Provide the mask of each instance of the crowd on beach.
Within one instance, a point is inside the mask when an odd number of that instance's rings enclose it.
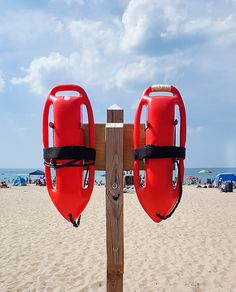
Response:
[[[26,177],[25,181],[25,185],[31,184],[32,186],[33,184],[37,186],[46,186],[46,184],[45,177],[41,177],[39,178],[33,179]],[[11,181],[9,180],[3,180],[2,182],[1,180],[0,188],[9,188],[11,184],[12,185],[13,185]]]
[[[233,192],[233,188],[234,190],[236,187],[236,183],[232,181],[224,181],[221,179],[220,178],[216,187],[214,184],[214,180],[209,178],[208,177],[207,181],[202,184],[202,180],[197,177],[190,177],[192,178],[188,178],[188,185],[196,185],[197,188],[218,188],[220,191],[225,192]]]
[[[197,177],[191,176],[192,177],[188,177],[187,180],[187,184],[190,185],[197,185],[197,187],[202,187],[206,188],[207,187],[212,188],[214,187],[213,183],[214,181],[213,179],[209,179],[208,177],[207,181],[202,184],[202,180]]]
[[[218,188],[220,191],[225,192],[232,192],[234,191],[232,190],[236,188],[236,183],[232,181],[222,181],[222,179],[220,179],[217,186],[214,185],[214,180],[209,178],[205,181],[207,182],[202,183],[202,180],[197,177],[187,177],[187,185],[196,185],[197,188]],[[33,180],[29,177],[26,178],[26,185],[29,184],[34,184],[37,186],[46,186],[46,184],[45,177],[43,176]],[[124,188],[129,188],[134,185],[133,177],[133,173],[129,172],[125,172],[124,175]],[[0,188],[9,188],[10,182],[9,180],[8,183],[4,180],[5,181],[1,181]],[[96,180],[95,178],[94,184],[98,186],[104,186],[105,182],[102,180]],[[141,175],[140,180],[140,184],[143,185],[145,184],[145,177]],[[56,178],[54,178],[53,183],[54,187],[56,184]]]

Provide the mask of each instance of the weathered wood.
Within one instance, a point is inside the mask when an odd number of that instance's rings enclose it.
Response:
[[[134,125],[132,124],[124,124],[124,149],[123,166],[123,170],[129,171],[127,170],[133,170],[134,161],[133,152],[134,148],[133,143],[133,131]],[[145,130],[145,126],[146,125],[142,124],[140,126],[140,147],[143,147],[145,144],[145,133],[144,128]],[[143,165],[144,164],[140,163],[140,169],[142,169]]]
[[[107,292],[119,292],[123,291],[124,256],[124,238],[123,215],[123,110],[115,105],[107,109],[106,139],[106,220],[107,240],[106,238],[107,246]]]
[[[106,165],[105,164],[105,124],[95,124],[95,144],[96,154],[95,169],[98,170],[105,170]],[[87,146],[89,145],[88,140],[89,142],[89,135],[88,124],[84,124],[83,126],[84,132],[84,145]]]
[[[123,273],[118,273],[112,272],[114,273],[107,273],[107,292],[113,291],[111,292],[118,292],[123,291]]]
[[[95,124],[95,140],[96,156],[95,169],[98,170],[105,170],[106,166],[105,145],[105,124]],[[133,168],[133,124],[124,124],[124,134],[123,132],[124,137],[123,156],[123,170],[132,170]],[[145,137],[144,124],[140,125],[140,147],[145,145]],[[84,135],[85,145],[88,145],[88,126],[86,123],[84,126]],[[115,114],[110,118],[116,118]],[[120,117],[118,116],[118,120],[120,121]],[[109,113],[110,115],[111,117],[111,113]]]

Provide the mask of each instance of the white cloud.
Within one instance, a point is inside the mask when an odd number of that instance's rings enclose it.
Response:
[[[145,85],[151,85],[150,82],[154,82],[160,80],[164,82],[168,82],[181,68],[189,65],[191,61],[181,53],[175,53],[173,54],[167,55],[159,57],[147,57],[145,58],[141,57],[134,61],[135,62],[130,62],[121,67],[118,71],[116,77],[116,86],[120,87],[132,85],[133,82]]]
[[[113,50],[117,50],[117,41],[119,41],[119,24],[116,20],[111,23],[107,24],[100,21],[91,20],[85,19],[86,20],[71,21],[68,26],[72,37],[77,43],[79,47],[85,50],[89,49],[95,51],[102,50],[103,54],[110,52]]]
[[[34,59],[31,63],[28,68],[22,70],[27,74],[23,77],[16,77],[12,78],[11,83],[14,85],[24,84],[28,84],[32,93],[39,95],[45,95],[50,87],[54,84],[70,82],[69,83],[77,82],[81,84],[93,84],[93,86],[106,83],[104,75],[109,75],[109,65],[107,70],[104,70],[104,66],[107,66],[103,59],[95,56],[95,52],[92,50],[85,50],[80,53],[73,53],[67,56],[65,56],[57,52],[53,52],[46,56]]]
[[[101,86],[105,89],[110,89],[116,87],[130,89],[134,89],[137,83],[142,86],[153,83],[158,80],[169,81],[181,68],[190,64],[190,62],[185,56],[180,53],[176,53],[171,55],[167,55],[159,58],[137,57],[133,57],[133,61],[128,57],[120,61],[120,59],[109,62],[110,55],[102,57],[100,53],[94,49],[88,49],[78,53],[72,53],[67,57],[59,53],[50,53],[48,57],[42,57],[33,60],[27,69],[23,69],[27,75],[23,77],[14,77],[11,81],[13,85],[22,84],[28,84],[32,92],[39,95],[45,94],[48,90],[49,84],[64,82],[68,81],[73,82],[78,82],[86,85]]]
[[[124,50],[128,50],[133,48],[148,40],[154,42],[153,45],[159,45],[154,41],[166,36],[175,34],[179,31],[179,27],[182,22],[186,19],[185,10],[183,9],[184,3],[180,1],[176,0],[171,1],[141,0],[131,0],[128,5],[127,9],[123,15],[122,22],[124,26],[124,34],[121,45]]]
[[[31,91],[40,94],[55,80],[64,82],[67,80],[84,84],[91,84],[100,86],[104,89],[109,89],[114,86],[124,89],[131,89],[138,85],[151,84],[157,81],[168,82],[176,76],[182,74],[184,68],[190,65],[207,70],[215,70],[216,62],[209,57],[209,50],[214,47],[216,42],[221,42],[222,47],[226,44],[225,39],[229,43],[235,41],[236,21],[232,14],[222,17],[215,18],[207,13],[200,13],[194,10],[193,2],[187,3],[182,0],[131,0],[121,19],[117,18],[111,22],[94,19],[64,20],[62,21],[51,17],[52,25],[55,20],[55,26],[61,29],[62,44],[65,38],[63,52],[55,49],[58,53],[48,53],[45,57],[34,58],[28,67],[23,71],[27,74],[23,77],[16,77],[11,80],[13,84],[29,83]],[[206,39],[204,48],[193,51],[192,39],[203,47],[201,37]],[[212,5],[206,3],[207,9],[212,9]],[[217,64],[219,71],[223,64]],[[42,21],[45,21],[45,17],[41,17]]]
[[[48,76],[52,81],[52,77],[55,73],[57,75],[57,79],[60,73],[65,74],[67,70],[68,64],[68,59],[59,53],[52,53],[47,57],[41,57],[32,61],[30,65],[27,69],[22,69],[29,74],[24,77],[12,78],[11,82],[15,85],[24,83],[29,85],[32,92],[40,95],[44,94],[48,91],[47,84]]]
[[[2,76],[1,71],[0,73],[0,92],[2,92],[5,86],[5,81],[3,77]]]
[[[221,43],[224,45],[229,44],[236,41],[235,37],[236,35],[236,23],[235,16],[231,14],[223,18],[217,19],[213,19],[208,17],[204,18],[197,18],[190,20],[183,24],[182,28],[182,32],[188,34],[194,34],[194,35],[198,34],[205,35],[211,38],[211,41],[216,42],[219,44]]]
[[[134,2],[135,1],[130,1],[126,11],[125,12],[122,19],[122,22],[124,26],[124,33],[122,41],[121,46],[124,49],[128,49],[140,43],[144,36],[148,28],[148,17],[146,13],[142,13],[143,4],[139,2],[141,1]]]
[[[83,0],[50,0],[51,3],[64,3],[68,5],[74,4],[83,5],[85,4],[85,1]]]
[[[44,41],[49,38],[49,40],[57,34],[62,32],[63,26],[62,22],[58,18],[51,14],[38,11],[30,10],[18,10],[16,11],[10,11],[4,14],[1,18],[0,35],[3,39],[6,38],[14,43],[18,43],[23,44],[27,46],[33,42]]]
[[[50,3],[57,4],[57,5],[65,3],[65,4],[69,6],[71,5],[75,5],[84,6],[89,3],[86,3],[86,0],[50,0]],[[90,2],[89,4],[95,8],[96,5],[100,5],[106,2],[104,1],[106,0],[91,0],[88,2]],[[120,0],[121,2],[123,1],[121,0]],[[127,0],[123,0],[125,1]]]
[[[187,43],[191,42],[193,37],[197,37],[203,41],[212,42],[220,44],[227,45],[235,42],[236,21],[234,13],[222,13],[222,15],[215,15],[212,11],[212,2],[198,3],[197,7],[202,6],[204,11],[198,11],[192,1],[187,2],[182,0],[175,0],[171,1],[167,0],[162,0],[158,1],[154,0],[131,0],[123,16],[122,21],[124,28],[124,34],[122,39],[121,46],[124,50],[131,50],[138,47],[144,43],[155,46],[162,46],[163,41],[175,39],[176,44],[183,39]]]
[[[133,89],[136,83],[149,84],[159,79],[165,81],[176,74],[177,70],[185,66],[189,65],[190,61],[188,57],[181,53],[177,52],[172,53],[161,56],[155,56],[151,57],[147,55],[124,51],[122,47],[122,40],[127,37],[125,30],[124,32],[122,22],[116,19],[110,23],[94,20],[85,19],[68,21],[67,28],[65,22],[63,27],[69,31],[68,42],[71,49],[68,54],[62,53],[50,53],[46,56],[33,59],[28,68],[23,70],[27,74],[23,77],[16,77],[12,78],[12,84],[29,84],[31,91],[37,94],[41,94],[45,93],[45,89],[55,80],[65,82],[65,80],[87,84],[100,85],[105,89],[109,89],[115,86],[120,88]],[[129,12],[125,18],[129,23]],[[149,22],[148,17],[145,21]]]

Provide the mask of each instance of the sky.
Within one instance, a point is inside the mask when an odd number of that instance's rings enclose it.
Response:
[[[9,1],[0,0],[1,7],[0,16],[0,168],[43,168],[42,147],[42,113],[47,94],[54,85],[65,83],[73,83],[82,86],[88,94],[93,107],[95,123],[106,123],[106,108],[115,103],[124,109],[124,118],[126,123],[132,123],[138,102],[145,88],[153,84],[161,83],[174,85],[181,93],[186,107],[187,121],[186,167],[236,167],[236,0],[209,1],[205,0],[194,1],[172,0],[116,0],[112,1],[98,0],[43,0],[33,1],[27,0]]]

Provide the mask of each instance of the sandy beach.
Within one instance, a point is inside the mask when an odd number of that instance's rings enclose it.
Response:
[[[125,261],[124,286],[124,291],[132,292],[145,291],[180,291],[235,292],[236,286],[236,193],[222,193],[217,189],[205,189],[192,186],[184,186],[183,198],[176,212],[169,220],[156,224],[149,219],[142,209],[135,194],[128,193],[124,194]],[[12,187],[8,189],[0,189],[0,291],[106,291],[106,261],[105,206],[105,187],[96,186],[88,206],[82,215],[81,226],[77,229],[63,219],[54,207],[50,200],[45,187],[28,186],[24,187]]]

